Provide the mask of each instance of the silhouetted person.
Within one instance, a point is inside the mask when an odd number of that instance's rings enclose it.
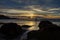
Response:
[[[27,25],[22,25],[22,35],[20,40],[26,40],[27,38],[27,33],[30,32],[29,29],[31,26]]]
[[[6,40],[11,40],[18,37],[21,33],[21,29],[20,26],[15,23],[8,23],[4,24],[1,28],[1,30],[2,34],[6,35]]]

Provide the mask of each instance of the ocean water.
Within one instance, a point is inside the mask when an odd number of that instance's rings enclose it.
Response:
[[[14,19],[0,19],[0,23],[16,23],[21,26],[24,25],[29,25],[32,26],[28,29],[33,30],[38,30],[39,29],[38,26],[40,21],[27,21]],[[52,22],[52,23],[60,26],[60,22],[56,21],[57,22]]]

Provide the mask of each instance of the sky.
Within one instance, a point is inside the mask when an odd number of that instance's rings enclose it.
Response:
[[[42,14],[46,15],[47,14],[57,15],[58,16],[59,15],[60,17],[60,0],[0,0],[0,12],[13,13],[13,14],[16,13],[31,13]]]

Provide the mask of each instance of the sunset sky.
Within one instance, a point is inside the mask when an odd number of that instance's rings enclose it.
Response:
[[[0,0],[0,12],[4,12],[3,15],[4,13],[8,13],[9,14],[8,15],[13,15],[11,14],[15,15],[16,14],[21,15],[21,13],[28,13],[32,15],[33,14],[40,14],[47,15],[44,17],[53,18],[60,18],[60,0]],[[7,14],[5,14],[6,16]],[[0,13],[0,14],[1,14],[2,13]]]

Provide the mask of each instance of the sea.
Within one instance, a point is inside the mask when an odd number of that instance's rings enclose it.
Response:
[[[28,29],[31,30],[38,30],[39,29],[38,26],[40,21],[29,21],[25,20],[24,22],[24,20],[12,19],[0,19],[0,23],[12,23],[16,23],[21,26],[23,25],[27,25],[32,26]],[[51,21],[52,23],[57,25],[60,26],[60,21]],[[3,24],[0,25],[1,26]]]

